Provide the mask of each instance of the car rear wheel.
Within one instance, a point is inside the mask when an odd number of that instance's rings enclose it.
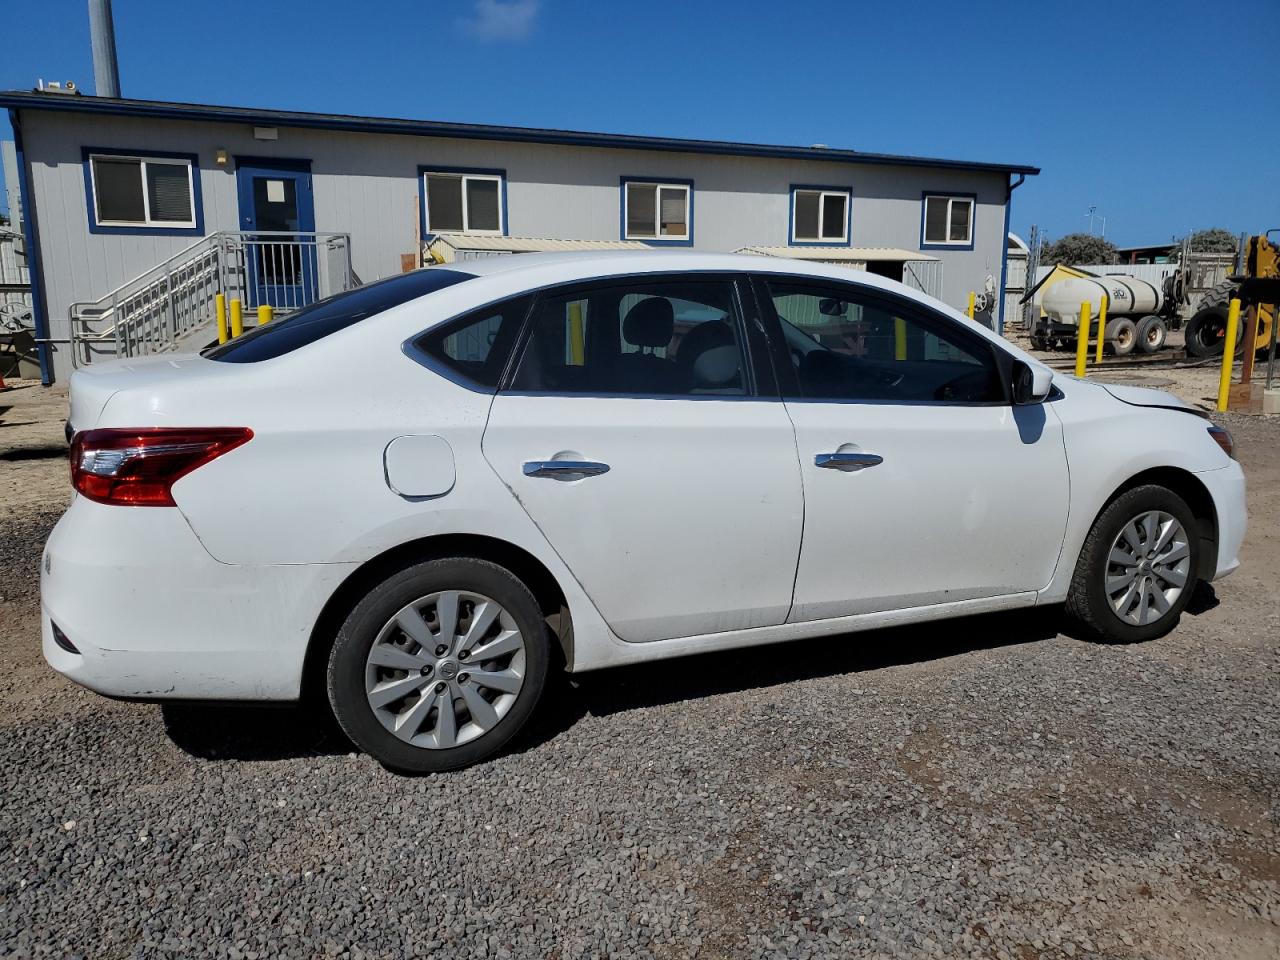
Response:
[[[390,769],[414,773],[451,770],[478,762],[498,753],[525,725],[542,695],[548,673],[550,638],[546,623],[530,590],[506,569],[476,558],[454,558],[421,563],[395,574],[373,588],[349,615],[337,635],[328,664],[328,693],[336,719],[353,742]]]
[[[1125,492],[1104,509],[1083,545],[1067,601],[1067,611],[1091,636],[1108,642],[1127,643],[1154,639],[1174,629],[1195,588],[1200,546],[1196,522],[1185,501],[1169,489],[1155,485],[1144,485]]]

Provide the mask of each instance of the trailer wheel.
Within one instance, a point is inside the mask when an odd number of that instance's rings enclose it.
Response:
[[[1168,329],[1163,319],[1156,315],[1148,315],[1140,320],[1137,325],[1137,341],[1139,350],[1145,354],[1155,354],[1164,347],[1167,339]]]
[[[1106,338],[1116,356],[1126,356],[1132,353],[1138,343],[1138,336],[1137,327],[1130,318],[1119,318],[1108,323],[1105,332]]]

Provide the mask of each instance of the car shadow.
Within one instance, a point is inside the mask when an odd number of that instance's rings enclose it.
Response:
[[[736,649],[610,669],[575,676],[557,675],[542,706],[524,732],[513,741],[506,753],[522,753],[553,741],[587,716],[601,716],[823,677],[835,677],[940,660],[974,652],[1048,640],[1066,632],[1061,607],[1049,607],[942,620],[914,625]],[[274,706],[170,703],[161,707],[166,733],[174,744],[190,755],[209,760],[281,760],[357,753],[324,704]]]
[[[1061,607],[1055,607],[954,618],[913,625],[735,649],[609,669],[563,678],[559,696],[550,696],[524,735],[516,739],[512,751],[532,749],[554,739],[588,715],[599,716],[824,677],[833,677],[940,660],[968,653],[1052,639],[1063,631]]]
[[[274,705],[221,703],[167,703],[160,707],[166,734],[177,747],[189,755],[206,760],[247,760],[270,761],[348,754],[358,752],[356,747],[348,740],[325,705],[309,703]]]

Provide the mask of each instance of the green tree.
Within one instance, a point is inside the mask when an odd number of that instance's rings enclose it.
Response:
[[[1075,233],[1063,237],[1055,242],[1046,244],[1042,249],[1041,265],[1066,264],[1064,265],[1113,264],[1118,263],[1118,252],[1116,246],[1105,238],[1084,233]]]
[[[1233,253],[1237,250],[1238,238],[1225,228],[1212,228],[1195,231],[1188,238],[1191,252]]]

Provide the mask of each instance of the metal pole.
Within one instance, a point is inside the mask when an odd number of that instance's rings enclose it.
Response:
[[[1104,294],[1101,299],[1099,314],[1097,325],[1095,364],[1102,362],[1105,337],[1105,330],[1107,322],[1108,296]]]
[[[1272,305],[1271,323],[1269,340],[1265,388],[1269,391],[1272,387],[1277,345],[1277,326],[1280,319],[1280,304]]]
[[[1091,318],[1091,304],[1088,300],[1081,303],[1080,317],[1077,338],[1077,350],[1075,368],[1075,377],[1082,378],[1086,377],[1086,364],[1088,352]]]
[[[96,95],[101,97],[120,98],[120,88],[111,0],[89,0],[88,6]]]
[[[1239,324],[1241,301],[1237,298],[1233,298],[1229,304],[1228,318],[1224,344],[1224,352],[1220,376],[1217,403],[1217,410],[1222,413],[1228,409],[1229,390],[1234,360],[1235,348]]]

